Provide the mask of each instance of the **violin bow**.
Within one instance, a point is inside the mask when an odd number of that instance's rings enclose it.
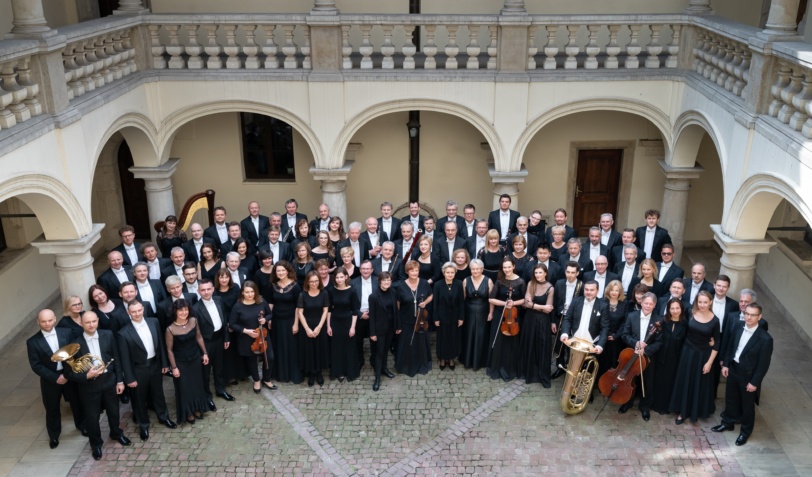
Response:
[[[512,285],[509,288],[509,293],[501,314],[500,317],[499,323],[497,326],[497,328],[493,343],[492,344],[492,348],[494,348],[497,339],[500,333],[501,326],[507,306],[507,301],[510,301],[512,296]]]

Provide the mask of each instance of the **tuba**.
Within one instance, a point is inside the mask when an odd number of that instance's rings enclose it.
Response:
[[[568,367],[558,366],[567,373],[563,387],[560,403],[562,409],[566,414],[574,415],[583,411],[588,403],[599,367],[597,359],[589,354],[593,344],[580,338],[571,338],[567,344],[570,349],[570,356]]]
[[[52,355],[51,362],[65,362],[76,373],[85,373],[96,367],[103,371],[114,361],[112,360],[104,365],[102,358],[89,353],[78,358],[73,357],[80,349],[80,344],[74,343],[60,348]],[[102,363],[94,367],[94,359]]]

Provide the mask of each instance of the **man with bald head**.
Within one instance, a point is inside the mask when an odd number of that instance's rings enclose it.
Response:
[[[520,215],[515,222],[516,231],[508,237],[508,243],[513,243],[513,238],[518,235],[521,235],[525,240],[526,247],[524,251],[532,257],[535,257],[539,245],[539,241],[536,235],[528,232],[529,224],[528,218]]]
[[[191,239],[183,243],[182,248],[184,249],[186,260],[194,263],[195,265],[201,261],[200,250],[204,243],[210,243],[219,249],[219,244],[215,243],[215,241],[207,237],[204,237],[204,230],[199,223],[193,223],[190,227],[189,232],[190,230]]]
[[[51,361],[51,356],[60,348],[69,344],[71,340],[71,332],[66,328],[56,328],[56,317],[53,311],[49,309],[45,309],[39,312],[36,319],[39,329],[26,343],[29,363],[32,369],[40,378],[40,386],[42,401],[45,408],[46,428],[50,440],[49,445],[52,450],[59,445],[59,437],[61,433],[61,419],[60,406],[62,395],[69,402],[73,416],[76,428],[86,435],[85,426],[85,415],[79,397],[76,383],[69,382],[64,374],[64,364]]]
[[[257,248],[260,244],[260,240],[263,236],[263,232],[271,226],[269,217],[259,214],[260,210],[259,202],[251,201],[248,205],[249,215],[240,222],[242,237],[247,240],[251,247]]]
[[[130,268],[124,265],[123,257],[121,253],[117,251],[110,251],[107,257],[109,268],[100,275],[97,280],[98,284],[106,289],[108,296],[114,296],[122,283],[134,281],[134,277]]]
[[[614,280],[620,280],[620,278],[617,274],[607,271],[608,265],[608,261],[607,257],[600,255],[595,258],[595,271],[585,272],[584,277],[585,281],[595,280],[599,285],[598,298],[603,298],[606,285]]]
[[[364,258],[366,259],[373,260],[379,256],[383,242],[389,241],[388,234],[378,231],[378,220],[374,217],[370,217],[365,220],[366,230],[361,235],[360,240],[365,241],[369,256]]]
[[[700,263],[693,264],[691,271],[691,278],[687,278],[683,280],[688,300],[690,305],[692,306],[699,291],[705,290],[713,296],[715,292],[714,285],[705,279],[706,275],[706,270],[704,264]]]
[[[330,213],[329,207],[325,204],[321,204],[318,208],[318,215],[315,219],[310,222],[310,235],[316,236],[319,231],[323,230],[327,231],[329,226],[329,222],[331,218]]]
[[[466,241],[462,238],[458,236],[458,225],[452,221],[447,221],[444,225],[444,236],[436,241],[433,245],[432,252],[438,257],[441,264],[452,261],[453,254],[454,250],[466,248]]]

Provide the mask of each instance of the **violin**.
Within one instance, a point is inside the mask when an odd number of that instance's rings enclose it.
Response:
[[[517,320],[518,316],[518,310],[515,306],[510,308],[504,307],[500,327],[501,333],[507,336],[516,336],[519,332],[519,325]],[[512,285],[509,289],[509,293],[506,301],[510,301],[512,298]]]
[[[427,331],[429,327],[428,318],[428,311],[422,306],[417,305],[423,301],[423,296],[421,295],[420,299],[415,302],[415,319],[414,332],[410,341],[410,347],[413,343],[414,339],[414,335],[418,333],[423,333]]]
[[[618,405],[622,405],[628,402],[634,395],[636,388],[634,377],[640,375],[647,367],[649,363],[649,359],[646,355],[639,356],[633,348],[626,348],[620,354],[617,366],[607,371],[600,379],[598,384],[600,392],[610,401]],[[661,331],[661,322],[657,322],[650,326],[644,341],[648,344],[653,337]]]
[[[251,345],[251,351],[255,354],[263,356],[264,363],[266,370],[268,367],[267,351],[268,347],[267,336],[267,330],[264,325],[260,325],[257,329],[258,334]],[[259,320],[264,319],[264,311],[260,309],[259,316]]]

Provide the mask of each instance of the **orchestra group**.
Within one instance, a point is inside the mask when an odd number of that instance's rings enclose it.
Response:
[[[323,386],[325,373],[340,383],[356,380],[367,361],[374,371],[373,391],[380,390],[382,376],[427,374],[432,368],[435,354],[439,369],[453,372],[457,365],[486,372],[491,379],[521,379],[550,389],[552,380],[567,374],[568,344],[581,339],[598,359],[598,378],[617,366],[620,353],[627,348],[649,363],[637,378],[642,386],[618,410],[625,414],[637,400],[643,420],[649,421],[651,411],[674,414],[676,425],[712,416],[720,376],[726,376],[725,411],[714,432],[726,431],[741,423],[737,445],[743,445],[753,431],[754,409],[772,354],[772,341],[754,291],[742,289],[738,302],[727,296],[730,279],[723,274],[708,282],[703,264],[693,264],[689,278],[673,260],[674,248],[656,210],[646,210],[644,226],[615,231],[612,214],[603,214],[582,245],[563,208],[555,211],[553,225],[547,228],[538,209],[524,217],[511,208],[511,197],[504,194],[486,219],[477,218],[475,207],[448,201],[444,218],[424,216],[417,201],[409,204],[409,214],[397,219],[389,202],[381,204],[381,216],[346,225],[323,204],[311,222],[292,198],[285,203],[285,213],[261,216],[259,202],[248,203],[249,215],[239,222],[227,220],[225,207],[214,208],[214,223],[207,228],[192,223],[186,236],[175,216],[168,216],[155,241],[136,245],[132,226],[120,228],[121,243],[106,256],[109,265],[84,297],[68,296],[60,321],[52,310],[44,309],[36,316],[40,330],[27,341],[30,366],[39,375],[51,449],[59,446],[61,397],[70,403],[76,428],[89,438],[94,459],[102,458],[101,411],[106,411],[111,438],[126,446],[132,444],[119,427],[119,402],[131,402],[141,441],[149,440],[150,409],[162,425],[173,429],[162,387],[163,375],[173,377],[177,422],[192,424],[217,408],[212,396],[234,401],[227,388],[250,378],[254,392],[277,389],[275,382]],[[73,342],[79,348],[71,358],[62,351]]]

